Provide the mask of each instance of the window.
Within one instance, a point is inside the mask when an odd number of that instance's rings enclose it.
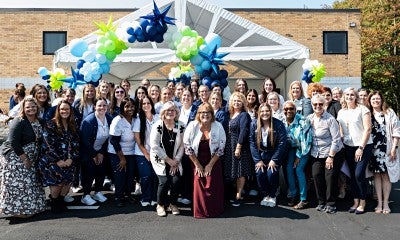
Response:
[[[347,31],[325,31],[327,32],[323,32],[323,53],[326,54],[348,54],[348,35]]]
[[[65,31],[44,31],[43,34],[43,55],[54,55],[54,52],[60,48],[66,46],[67,36],[67,32]]]

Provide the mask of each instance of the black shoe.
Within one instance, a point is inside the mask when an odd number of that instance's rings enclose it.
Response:
[[[125,202],[121,199],[117,199],[119,198],[115,199],[116,203],[116,206],[119,207],[124,207],[125,206]]]
[[[349,208],[348,212],[351,213],[355,213],[356,212],[356,208],[350,207],[352,208]]]
[[[288,198],[288,206],[293,207],[295,205],[296,201],[296,199],[294,198]]]
[[[132,196],[125,196],[124,201],[130,204],[135,204],[136,203],[136,199]]]
[[[337,211],[335,206],[326,206],[325,211],[326,213],[333,214],[337,212]]]
[[[235,207],[239,207],[242,203],[242,200],[241,199],[237,199],[235,200],[230,204]]]

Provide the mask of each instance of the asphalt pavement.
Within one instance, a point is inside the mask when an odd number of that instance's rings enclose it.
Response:
[[[226,239],[333,239],[383,239],[387,240],[399,239],[400,229],[400,184],[395,184],[392,189],[390,206],[392,211],[390,215],[376,214],[373,210],[377,202],[369,198],[367,202],[367,213],[359,215],[346,212],[353,202],[349,196],[337,203],[338,211],[335,215],[316,211],[316,202],[311,200],[309,208],[302,210],[295,210],[287,205],[284,199],[278,198],[278,207],[272,208],[259,206],[259,199],[252,197],[247,198],[242,206],[238,207],[227,206],[223,215],[217,218],[207,219],[194,219],[190,207],[180,205],[182,214],[177,216],[170,214],[166,217],[157,217],[154,207],[143,207],[139,204],[130,204],[122,208],[116,207],[113,200],[100,204],[98,209],[93,210],[85,209],[70,210],[58,215],[47,211],[27,220],[13,221],[0,216],[0,240],[7,240],[38,239],[42,240],[51,239],[91,239],[95,240],[110,239],[116,240],[127,239]],[[76,195],[73,205],[80,206],[80,195]],[[108,192],[107,196],[112,199],[112,194]],[[311,193],[310,199],[314,198]]]

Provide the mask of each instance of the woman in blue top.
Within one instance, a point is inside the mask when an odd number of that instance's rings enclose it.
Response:
[[[106,98],[97,98],[94,102],[94,108],[95,112],[90,114],[82,121],[81,128],[80,156],[81,162],[82,185],[84,194],[81,202],[87,205],[92,205],[96,203],[96,200],[102,202],[106,201],[107,199],[101,192],[105,176],[105,169],[104,159],[107,149],[109,134],[109,125],[111,124],[112,118],[110,115],[106,114],[108,105]],[[93,180],[95,180],[95,195],[91,196],[90,194],[92,186]]]
[[[296,184],[296,175],[299,188],[300,198],[300,202],[294,206],[295,209],[303,209],[308,205],[307,198],[307,189],[305,173],[304,169],[307,163],[312,141],[312,131],[310,121],[296,112],[296,107],[293,101],[288,101],[284,103],[283,109],[286,117],[284,122],[288,136],[288,153],[286,169],[287,171],[287,177],[289,190],[288,195],[289,201],[288,206],[293,206],[294,205],[298,190]]]
[[[279,183],[279,167],[281,166],[286,148],[287,140],[287,134],[283,123],[279,120],[272,117],[272,109],[266,102],[260,105],[258,113],[258,118],[252,121],[250,129],[250,147],[252,156],[254,161],[257,180],[262,198],[261,205],[263,206],[276,207],[276,193]]]

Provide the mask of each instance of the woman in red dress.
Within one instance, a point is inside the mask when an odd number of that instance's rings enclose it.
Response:
[[[224,195],[223,190],[223,184],[222,165],[219,159],[224,153],[226,138],[224,130],[221,124],[215,120],[214,111],[209,103],[204,103],[199,106],[196,116],[195,121],[190,122],[185,131],[184,136],[184,141],[185,151],[193,163],[194,173],[194,182],[193,209],[195,218],[201,218],[216,217],[224,211],[223,202]]]

